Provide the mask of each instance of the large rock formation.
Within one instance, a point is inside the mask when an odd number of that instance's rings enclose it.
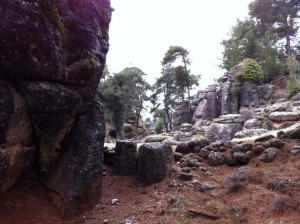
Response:
[[[36,156],[35,171],[46,181],[48,186],[60,194],[53,197],[65,217],[80,213],[90,208],[99,198],[101,187],[101,164],[104,135],[103,114],[102,106],[96,99],[96,90],[105,64],[106,54],[108,50],[108,29],[111,16],[110,0],[68,0],[30,1],[13,0],[0,2],[0,110],[0,159],[0,190],[6,190],[12,187],[23,169],[33,163],[33,157]],[[18,161],[18,166],[13,165],[13,161]]]

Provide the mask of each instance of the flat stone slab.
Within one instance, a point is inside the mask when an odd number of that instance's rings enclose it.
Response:
[[[281,112],[278,111],[270,113],[269,118],[270,120],[275,121],[296,121],[300,119],[300,112]]]

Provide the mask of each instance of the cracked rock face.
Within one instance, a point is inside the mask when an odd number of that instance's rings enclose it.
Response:
[[[96,99],[96,90],[105,65],[106,55],[109,47],[108,40],[108,30],[111,17],[110,0],[35,0],[12,0],[0,2],[0,114],[0,143],[2,154],[3,165],[0,169],[1,176],[0,189],[8,189],[13,186],[14,180],[18,177],[9,178],[10,173],[21,173],[13,169],[17,166],[4,165],[12,160],[17,159],[21,162],[19,167],[25,167],[32,162],[32,156],[22,156],[28,147],[32,147],[36,157],[35,170],[54,190],[59,191],[64,202],[58,206],[63,216],[68,217],[82,212],[90,208],[99,197],[101,188],[101,160],[104,137],[103,110],[101,105]]]

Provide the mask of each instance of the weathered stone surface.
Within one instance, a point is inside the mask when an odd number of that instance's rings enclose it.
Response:
[[[264,143],[264,146],[267,148],[274,147],[278,149],[281,149],[285,144],[285,142],[280,139],[276,138],[273,138]]]
[[[32,129],[30,119],[27,111],[26,104],[25,100],[9,82],[3,81],[0,78],[0,128],[0,146],[4,147],[8,147],[19,143],[23,145],[28,145],[32,143]]]
[[[146,143],[139,148],[138,161],[138,165],[137,180],[142,183],[152,184],[157,183],[161,181],[166,177],[168,168],[168,164],[174,162],[174,158],[171,145],[164,143]]]
[[[217,188],[218,186],[219,185],[215,182],[204,182],[200,184],[198,189],[201,193],[202,192],[213,190]]]
[[[44,177],[50,187],[61,193],[61,197],[52,195],[64,217],[73,216],[89,209],[96,203],[100,196],[102,172],[101,168],[104,127],[103,123],[104,113],[99,103],[95,102],[97,88],[105,65],[106,55],[109,46],[108,41],[108,31],[111,15],[110,0],[104,0],[99,1],[93,0],[79,1],[75,0],[63,1],[56,0],[46,1],[25,1],[14,0],[0,2],[1,17],[0,22],[0,55],[0,145],[14,147],[19,143],[26,146],[35,143],[37,149],[35,157],[37,162],[36,171]],[[34,132],[34,140],[30,139]],[[52,155],[50,159],[46,157]]]
[[[300,93],[298,93],[292,97],[292,101],[300,101]]]
[[[246,153],[247,151],[251,151],[252,149],[252,144],[246,143],[239,143],[241,144],[237,144],[233,146],[230,150],[230,151],[232,154],[236,152],[241,152]]]
[[[0,149],[0,191],[5,191],[10,189],[15,183],[19,177],[21,173],[22,172],[27,169],[31,170],[32,168],[33,160],[35,151],[35,147],[24,147],[20,144],[18,144],[13,146],[2,149]]]
[[[122,176],[127,176],[134,175],[137,171],[137,146],[136,142],[134,142],[127,140],[118,140],[116,143],[115,151],[114,172],[115,173]]]
[[[187,142],[184,142],[180,143],[178,146],[177,144],[176,151],[176,152],[183,153],[183,154],[187,154],[193,152],[193,148],[189,147],[188,143]]]
[[[238,113],[239,110],[238,105],[238,97],[237,93],[234,89],[232,82],[221,83],[221,115],[231,114],[235,114]]]
[[[225,157],[223,153],[219,152],[212,152],[208,155],[207,160],[209,164],[209,165],[213,166],[217,166],[221,165],[225,163]]]
[[[272,98],[275,92],[275,86],[270,84],[264,84],[260,86],[257,86],[258,93],[259,99],[262,99],[268,101]]]
[[[193,175],[191,174],[182,172],[182,173],[179,174],[177,178],[182,181],[191,181],[193,177]]]
[[[180,130],[180,126],[185,123],[189,123],[189,125],[192,121],[192,114],[190,102],[188,100],[184,100],[181,105],[176,108],[173,116],[173,131]]]
[[[110,1],[106,0],[97,1],[93,0],[79,1],[75,0],[65,1],[52,0],[48,1],[23,1],[14,0],[0,2],[1,17],[0,22],[0,53],[0,123],[1,127],[0,136],[0,145],[15,145],[19,144],[28,145],[34,142],[38,150],[35,156],[38,162],[37,172],[47,171],[44,176],[48,182],[49,186],[61,193],[64,202],[58,206],[65,217],[80,213],[92,207],[100,197],[101,181],[101,165],[103,140],[102,135],[104,128],[102,121],[104,112],[94,100],[98,84],[105,65],[106,54],[108,50],[108,31],[111,15]],[[45,170],[40,170],[45,160],[42,155],[48,154],[55,154],[47,144],[52,141],[58,146],[60,155],[52,166]],[[32,131],[34,132],[34,139],[30,140]]]
[[[300,119],[300,112],[273,112],[269,114],[269,119],[273,121],[296,121]]]
[[[282,135],[282,138],[287,139],[300,139],[300,126],[296,127],[295,129],[287,131],[286,133]]]
[[[105,135],[104,110],[100,103],[95,102],[86,113],[80,116],[72,129],[61,143],[59,159],[51,168],[45,178],[50,187],[61,193],[61,196],[51,194],[53,201],[59,208],[63,217],[70,217],[87,210],[91,209],[100,197],[101,196],[102,178],[102,153]]]
[[[163,142],[165,140],[170,138],[170,136],[164,135],[149,135],[151,136],[147,136],[145,139],[145,142]]]
[[[273,104],[270,106],[265,107],[264,111],[267,113],[275,112],[284,111],[291,111],[292,109],[291,103],[289,102],[283,102],[281,103],[277,103]]]
[[[236,133],[242,130],[243,122],[243,121],[240,115],[223,115],[216,119],[215,118],[214,123],[213,123],[207,128],[205,134],[205,138],[209,139],[211,141],[216,141],[221,140],[228,141],[232,139]]]
[[[194,113],[193,118],[194,123],[199,123],[200,126],[205,125],[207,121],[211,120],[214,118],[218,117],[220,113],[220,110],[218,104],[218,99],[217,90],[215,85],[211,85],[207,87],[205,91],[199,91],[197,95],[198,99],[198,105]]]
[[[173,137],[173,139],[179,142],[184,142],[188,141],[192,139],[192,134],[193,136],[192,132],[184,132],[178,131],[178,133],[177,131]]]
[[[271,148],[267,148],[260,157],[259,159],[263,162],[269,163],[274,161],[277,156],[279,152],[280,151],[276,148],[272,147]]]
[[[243,130],[256,129],[261,129],[272,130],[273,127],[271,122],[267,119],[263,117],[255,117],[252,119],[250,119],[245,122],[243,128]]]
[[[201,148],[202,148],[210,144],[210,141],[208,139],[204,138],[193,138],[195,139],[190,139],[192,140],[188,141],[188,146],[193,149],[193,148],[197,146]]]
[[[257,85],[249,82],[244,82],[246,83],[243,83],[240,90],[239,91],[239,98],[240,106],[243,107],[256,107],[258,104],[258,96]]]
[[[234,160],[236,164],[241,165],[245,165],[250,161],[251,157],[248,153],[240,152],[234,152],[232,155],[232,159]]]
[[[192,132],[192,125],[189,123],[183,123],[182,125],[181,123],[180,130],[182,132]]]
[[[234,136],[234,138],[244,138],[248,137],[259,136],[268,132],[268,130],[264,129],[247,129],[249,130],[245,130],[237,132]]]

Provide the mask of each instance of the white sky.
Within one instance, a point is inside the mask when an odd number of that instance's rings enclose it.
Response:
[[[156,78],[160,76],[162,58],[163,58],[170,45],[177,46],[181,46],[190,51],[190,58],[192,62],[190,68],[193,74],[197,75],[201,73],[200,87],[203,88],[212,83],[214,78],[220,77],[224,72],[218,68],[219,60],[222,56],[222,48],[220,44],[223,39],[227,39],[231,27],[235,25],[237,18],[243,19],[247,16],[248,10],[248,4],[254,0],[213,0],[215,1],[203,0],[111,0],[112,7],[115,9],[112,16],[112,21],[110,25],[110,48],[107,58],[107,62],[110,72],[118,72],[127,67],[135,66],[143,70],[147,75],[146,79],[149,83],[153,84]]]

